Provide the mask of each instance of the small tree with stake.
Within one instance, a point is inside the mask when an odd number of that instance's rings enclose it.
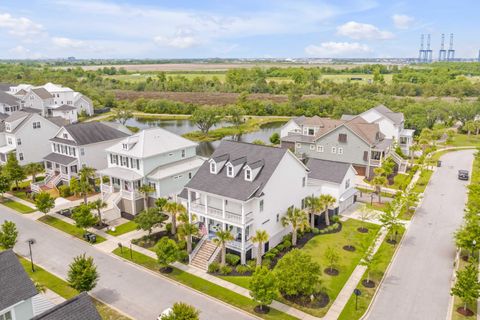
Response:
[[[164,221],[166,217],[162,214],[160,212],[157,208],[150,208],[148,209],[143,211],[139,213],[139,214],[135,216],[134,221],[137,225],[137,229],[142,229],[140,230],[148,231],[148,236],[150,236],[153,228],[156,226],[160,225]]]
[[[88,291],[92,290],[96,285],[99,277],[92,257],[87,257],[83,254],[74,258],[73,262],[69,265],[69,269],[68,273],[67,280],[70,286],[77,290],[81,292]]]
[[[1,225],[0,234],[0,244],[3,248],[8,249],[12,249],[16,243],[17,242],[18,232],[15,223],[7,220]]]
[[[4,193],[8,191],[9,191],[11,185],[11,181],[7,176],[1,175],[0,176],[0,192],[2,202],[4,199]]]
[[[276,279],[275,274],[266,267],[260,266],[262,267],[257,267],[251,278],[250,283],[250,295],[256,302],[260,303],[259,311],[262,313],[266,313],[270,310],[267,306],[271,304],[273,300],[277,298],[277,283]]]
[[[82,228],[85,230],[95,225],[98,221],[98,217],[92,214],[90,205],[82,204],[73,210],[72,218],[75,222],[75,223],[78,228]]]
[[[334,248],[330,247],[328,247],[325,252],[325,259],[328,261],[329,265],[327,271],[328,274],[333,275],[335,275],[339,272],[335,269],[334,269],[340,258],[339,254]]]
[[[15,185],[18,190],[18,183],[26,178],[25,170],[23,168],[19,163],[17,158],[16,153],[13,152],[8,154],[7,158],[7,162],[3,168],[3,172],[10,180],[15,182]]]
[[[154,249],[157,255],[157,260],[161,268],[160,269],[161,272],[170,272],[172,268],[169,268],[169,264],[174,262],[178,259],[179,253],[179,249],[175,241],[170,239],[167,237],[162,237],[158,243],[156,244]]]
[[[45,214],[46,214],[52,209],[55,207],[55,200],[49,193],[41,191],[35,198],[35,203],[37,210]]]
[[[463,307],[456,310],[466,316],[473,315],[472,311],[468,309],[468,305],[476,302],[480,295],[480,283],[478,279],[478,269],[474,263],[470,263],[462,270],[457,271],[456,276],[457,280],[454,286],[451,290],[451,295],[456,296],[461,299],[464,305]]]

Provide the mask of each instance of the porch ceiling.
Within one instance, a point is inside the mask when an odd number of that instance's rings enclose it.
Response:
[[[98,174],[106,176],[110,176],[116,178],[129,181],[135,181],[143,178],[144,177],[140,174],[132,170],[127,169],[118,167],[113,167],[104,169],[98,171]]]
[[[4,153],[5,154],[10,152],[16,149],[14,146],[9,145],[5,145],[0,147],[0,153]]]

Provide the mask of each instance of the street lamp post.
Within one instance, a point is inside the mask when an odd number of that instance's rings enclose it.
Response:
[[[28,239],[27,242],[29,246],[29,251],[31,263],[31,266],[32,272],[36,272],[35,271],[33,260],[32,250],[31,246],[35,244],[36,243],[35,239],[31,238],[32,239]]]
[[[474,253],[475,253],[476,242],[475,238],[472,242],[472,258],[475,259]]]

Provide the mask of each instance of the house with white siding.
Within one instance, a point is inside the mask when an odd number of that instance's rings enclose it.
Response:
[[[181,197],[187,200],[189,216],[197,216],[203,235],[198,252],[207,250],[217,230],[229,230],[234,237],[234,241],[229,242],[227,246],[228,250],[238,254],[241,258],[241,264],[256,256],[257,252],[256,246],[252,243],[251,238],[259,228],[269,233],[269,240],[265,243],[264,252],[274,247],[282,241],[283,236],[290,232],[290,228],[282,226],[281,219],[290,206],[300,208],[304,202],[304,198],[309,195],[310,190],[308,184],[308,169],[289,149],[228,141],[222,141],[209,160],[203,164],[181,193]],[[201,260],[202,255],[197,253],[191,260],[193,265],[205,269],[209,261]]]
[[[148,196],[148,202],[152,205],[157,198],[174,198],[192,178],[205,159],[196,155],[196,143],[160,128],[151,128],[140,132],[120,141],[106,149],[106,156],[108,160],[108,167],[97,172],[103,179],[108,176],[108,183],[102,183],[101,188],[103,198],[115,199],[114,201],[120,211],[131,215],[135,215],[144,209],[143,195],[138,190],[142,185],[147,184],[153,188],[153,192]]]
[[[22,100],[15,96],[2,91],[0,91],[0,114],[7,115],[9,115],[16,111],[22,110],[23,104]]]

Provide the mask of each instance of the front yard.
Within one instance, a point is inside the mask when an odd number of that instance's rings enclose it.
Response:
[[[132,231],[137,230],[137,224],[133,221],[129,221],[120,225],[116,226],[114,231],[112,230],[108,230],[107,233],[113,236],[118,236]]]
[[[412,191],[416,193],[422,193],[424,192],[429,181],[434,171],[425,169],[421,171],[420,176],[415,185]]]
[[[364,254],[366,249],[372,244],[376,236],[380,226],[373,224],[364,224],[370,231],[367,233],[361,233],[356,230],[362,226],[362,222],[351,219],[342,223],[342,231],[335,233],[318,235],[313,238],[301,249],[307,253],[317,262],[321,265],[322,269],[326,269],[329,265],[325,255],[327,248],[332,248],[338,253],[340,258],[335,267],[340,273],[336,276],[331,276],[322,271],[320,278],[320,283],[319,288],[329,295],[330,301],[326,307],[317,309],[307,308],[294,304],[283,298],[279,298],[279,301],[290,305],[303,311],[319,317],[324,316]],[[245,288],[249,288],[250,276],[221,276],[222,279],[229,281]],[[348,245],[353,245],[356,250],[352,252],[342,248]]]
[[[49,215],[46,215],[42,217],[37,220],[40,221],[53,227],[69,234],[79,239],[86,241],[83,237],[84,233],[84,229],[78,228],[76,226]],[[98,235],[96,235],[96,244],[106,241],[106,239]]]

